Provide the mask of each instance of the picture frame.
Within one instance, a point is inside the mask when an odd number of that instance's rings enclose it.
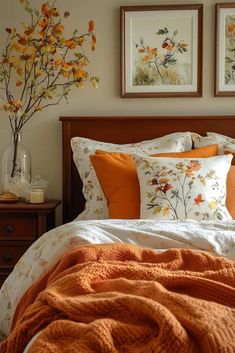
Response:
[[[235,96],[235,29],[235,3],[216,3],[215,6],[215,76],[214,91],[214,95],[218,97],[230,97]]]
[[[187,4],[183,5],[120,6],[121,52],[121,97],[125,98],[198,97],[202,97],[202,52],[203,30],[203,4]]]

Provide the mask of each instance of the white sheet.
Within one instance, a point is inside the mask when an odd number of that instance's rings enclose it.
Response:
[[[22,257],[2,287],[0,293],[0,331],[8,335],[9,333],[12,317],[17,303],[23,293],[39,276],[50,268],[58,259],[62,254],[78,246],[85,245],[91,243],[130,243],[151,248],[158,250],[163,250],[171,248],[183,248],[200,249],[218,255],[226,256],[227,258],[235,260],[235,221],[194,221],[196,220],[172,221],[136,220],[90,220],[88,221],[75,221],[54,229],[46,233],[33,244]]]

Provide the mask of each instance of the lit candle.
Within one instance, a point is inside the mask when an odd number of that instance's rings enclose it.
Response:
[[[32,203],[43,203],[44,201],[44,189],[39,189],[39,188],[37,189],[30,189],[29,192],[29,202]]]

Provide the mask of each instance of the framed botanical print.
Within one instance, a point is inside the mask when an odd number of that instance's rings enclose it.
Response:
[[[216,35],[215,40],[215,96],[235,96],[235,3],[216,3],[216,11],[215,31]]]
[[[136,97],[202,97],[202,58],[203,4],[196,4],[194,5],[173,5],[139,6],[124,6],[120,8],[121,24],[121,97],[127,98]]]

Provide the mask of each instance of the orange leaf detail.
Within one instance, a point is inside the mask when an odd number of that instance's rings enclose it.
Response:
[[[49,16],[58,17],[59,16],[59,12],[56,8],[52,8],[48,11],[47,15]]]
[[[27,39],[25,37],[21,37],[18,41],[18,43],[24,46],[27,45]]]
[[[68,77],[68,73],[62,70],[62,72],[61,73],[64,78],[67,78]]]
[[[20,66],[19,68],[16,69],[18,70],[16,70],[18,74],[18,75],[22,75],[23,74],[23,70]]]
[[[89,24],[88,32],[91,33],[94,31],[94,22],[95,21],[91,20],[90,19]]]
[[[227,26],[227,30],[230,34],[231,33],[235,30],[235,24],[233,23],[229,23]]]
[[[31,27],[27,27],[25,31],[24,32],[26,36],[31,36],[29,35],[33,33],[33,28]]]
[[[81,70],[77,70],[79,71],[75,71],[73,74],[74,78],[80,78],[84,76],[85,76],[85,71]]]
[[[62,60],[61,59],[57,59],[56,61],[55,59],[54,65],[56,70],[58,67],[59,66],[62,64]]]
[[[44,29],[46,28],[49,22],[50,21],[46,18],[42,18],[44,19],[39,19],[38,21],[38,25]]]
[[[73,40],[77,43],[76,44],[80,45],[84,42],[84,38],[82,35],[81,37],[77,37]]]
[[[162,190],[165,194],[166,192],[167,191],[169,190],[172,189],[172,186],[168,183],[166,183],[163,188]]]
[[[47,4],[43,4],[41,8],[41,12],[45,15],[46,15],[49,9]]]
[[[18,87],[22,85],[23,82],[19,80],[16,81],[16,86]]]
[[[67,48],[74,49],[76,48],[76,44],[71,40],[66,40],[65,43],[66,47],[67,46],[69,47]]]
[[[194,201],[196,205],[201,205],[199,204],[205,201],[202,199],[202,194],[198,194],[197,197],[194,198]]]
[[[54,28],[54,32],[57,34],[62,34],[64,30],[64,26],[61,24],[57,24]]]

